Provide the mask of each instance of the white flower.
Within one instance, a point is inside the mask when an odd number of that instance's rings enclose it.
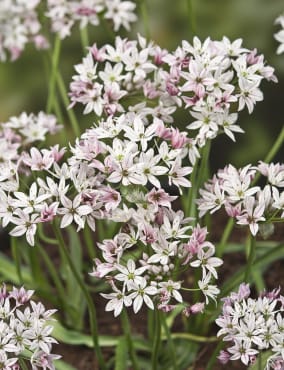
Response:
[[[121,312],[124,306],[128,307],[132,304],[132,300],[130,296],[127,296],[121,291],[116,288],[114,292],[107,294],[101,293],[102,296],[107,299],[110,299],[105,308],[106,311],[114,311],[114,316],[117,317]]]
[[[17,226],[12,229],[9,234],[12,236],[21,236],[25,234],[26,234],[26,238],[28,242],[31,246],[34,246],[34,236],[36,232],[37,227],[36,225],[39,221],[39,215],[37,214],[29,214],[25,212],[20,209],[18,209],[13,213],[18,217],[13,217],[13,218],[12,222],[17,225]]]
[[[141,284],[137,284],[133,283],[132,286],[132,290],[134,290],[134,292],[130,294],[131,299],[133,299],[133,307],[134,313],[136,313],[141,309],[143,302],[147,305],[147,307],[153,310],[154,310],[154,305],[152,299],[148,296],[157,294],[157,288],[153,286],[147,286],[147,283],[145,279]]]
[[[198,285],[201,290],[205,296],[206,304],[210,303],[208,297],[212,299],[216,302],[216,297],[219,293],[220,291],[217,287],[216,285],[211,285],[209,284],[211,279],[211,273],[209,273],[205,276],[204,276],[202,280],[198,281]]]
[[[111,0],[106,0],[105,5],[106,3],[107,10],[104,16],[106,19],[110,19],[113,21],[114,25],[114,31],[117,32],[122,25],[126,30],[130,31],[130,23],[136,21],[137,17],[133,12],[136,7],[135,3],[131,1]]]
[[[60,200],[62,204],[65,207],[58,208],[58,213],[62,215],[63,215],[60,226],[62,228],[64,228],[71,224],[73,219],[78,226],[78,230],[84,228],[85,221],[83,217],[89,214],[93,211],[92,207],[89,205],[81,205],[81,201],[82,199],[81,194],[76,195],[76,196],[73,201],[68,198],[64,195],[61,196]]]
[[[140,285],[144,282],[145,278],[139,275],[143,274],[147,269],[147,267],[145,266],[136,269],[135,262],[131,259],[130,258],[127,262],[127,267],[124,266],[120,264],[116,265],[116,269],[121,272],[115,276],[115,279],[124,282],[124,284],[126,284],[128,290],[131,290],[131,287],[133,283]]]

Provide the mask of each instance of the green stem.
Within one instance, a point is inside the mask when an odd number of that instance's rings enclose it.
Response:
[[[92,260],[96,258],[96,254],[94,246],[94,239],[92,236],[91,231],[88,225],[85,225],[84,230],[83,228],[83,233],[85,242],[88,252],[89,255]]]
[[[199,189],[204,182],[208,179],[209,173],[209,157],[211,146],[211,142],[209,139],[206,144],[203,148],[202,153],[202,157],[200,167],[198,172],[197,183],[197,189]]]
[[[31,269],[33,281],[35,282],[36,289],[42,288],[40,289],[44,290],[50,290],[50,287],[47,282],[46,276],[44,275],[43,270],[39,263],[38,249],[37,247],[35,248],[30,248],[28,249],[29,255],[29,262]]]
[[[274,157],[277,153],[281,147],[284,141],[284,125],[274,144],[266,156],[264,160],[265,163],[269,163]],[[258,172],[254,178],[253,182],[252,180],[252,185],[254,185],[258,180],[261,175],[259,172]]]
[[[218,341],[218,338],[214,336],[215,337],[207,337],[193,334],[189,333],[172,333],[171,335],[172,339],[185,339],[191,341],[193,341],[199,343],[212,343]]]
[[[176,351],[175,344],[174,346],[173,336],[172,336],[166,321],[165,316],[162,312],[161,314],[161,320],[162,326],[166,335],[166,336],[169,346],[171,354],[171,358],[173,367],[174,370],[178,370],[177,366]],[[182,332],[181,334],[183,334]]]
[[[44,234],[43,227],[43,225],[41,224],[39,224],[38,231],[38,235],[42,241],[46,243],[47,244],[58,245],[58,241],[55,239],[48,237]]]
[[[42,243],[37,242],[37,247],[43,259],[53,281],[57,291],[59,295],[59,299],[63,307],[66,306],[65,301],[66,294],[65,289],[59,278],[58,272],[55,267],[49,256],[46,252],[44,248],[41,244]]]
[[[229,218],[226,225],[225,229],[223,233],[219,244],[218,245],[216,249],[216,256],[220,258],[221,256],[222,258],[226,245],[226,244],[230,236],[234,226],[234,220],[233,218]]]
[[[153,310],[147,310],[147,323],[148,337],[149,341],[153,342],[154,334],[153,328],[154,326],[154,314]]]
[[[154,330],[154,334],[153,349],[151,362],[152,366],[152,370],[157,370],[158,368],[158,360],[159,350],[161,342],[161,326],[160,313],[158,309],[156,307],[155,310],[155,320],[154,325],[155,329]]]
[[[97,323],[96,310],[89,292],[87,289],[85,284],[77,270],[69,254],[68,250],[66,246],[60,229],[57,223],[55,221],[53,225],[56,238],[57,238],[59,247],[65,257],[74,276],[78,284],[79,285],[86,300],[88,308],[90,324],[92,337],[93,339],[94,347],[100,368],[102,370],[106,370],[106,365],[104,360],[102,354],[101,350],[99,346],[98,336],[98,327]]]
[[[20,284],[21,286],[23,283],[23,278],[21,268],[21,258],[18,247],[17,242],[15,237],[11,237],[11,247],[13,259],[15,261],[17,274]]]
[[[262,363],[262,355],[261,350],[258,355],[258,370],[263,370]]]
[[[25,360],[23,358],[19,358],[19,362],[21,370],[29,370],[28,366],[26,364]]]
[[[142,16],[144,27],[145,34],[147,39],[150,40],[150,31],[148,15],[147,8],[146,0],[140,0],[140,9]]]
[[[51,60],[51,75],[49,81],[48,96],[46,109],[47,113],[51,113],[52,110],[54,105],[55,91],[55,87],[57,75],[59,61],[61,45],[61,41],[58,35],[57,35],[55,39],[54,49],[53,52]]]
[[[125,308],[122,311],[121,316],[121,320],[124,333],[128,346],[129,352],[133,367],[134,370],[139,370],[139,367],[137,358],[132,339],[131,334],[131,328],[127,312]]]
[[[249,232],[248,240],[247,244],[248,250],[248,254],[247,267],[245,273],[244,281],[247,283],[249,282],[250,277],[252,270],[253,263],[255,258],[255,248],[256,246],[255,239],[251,233]]]
[[[195,217],[196,213],[196,206],[195,201],[197,193],[196,180],[197,171],[198,167],[199,160],[197,157],[195,165],[194,163],[192,172],[190,176],[190,180],[192,185],[192,187],[188,189],[187,196],[183,196],[182,198],[184,206],[183,207],[185,214],[186,217]]]
[[[205,370],[212,370],[215,363],[217,359],[217,356],[222,348],[223,348],[224,344],[223,340],[222,342],[221,340],[216,347],[210,358],[208,362]]]
[[[279,244],[273,248],[256,259],[254,266],[256,268],[261,268],[268,265],[277,259],[282,258],[279,256],[283,256],[284,248],[284,244]],[[225,297],[226,296],[233,290],[242,282],[244,281],[244,278],[246,269],[245,265],[238,270],[235,274],[225,281],[221,288],[221,292],[219,296],[221,297]]]
[[[193,10],[192,0],[187,0],[188,19],[189,21],[189,29],[193,36],[197,35],[196,34],[196,26],[195,19],[194,15]]]
[[[84,55],[85,54],[88,46],[90,46],[89,41],[88,29],[87,24],[86,26],[80,29],[81,42],[83,51]]]
[[[69,104],[69,101],[67,91],[62,77],[60,73],[58,71],[57,76],[57,83],[62,100],[66,108],[68,116],[70,120],[73,131],[77,138],[78,137],[80,136],[80,130],[78,122],[73,110],[73,109],[68,108]]]

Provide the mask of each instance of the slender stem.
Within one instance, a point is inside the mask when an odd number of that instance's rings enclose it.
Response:
[[[255,238],[251,235],[253,234],[249,233],[248,240],[248,254],[247,267],[245,273],[244,281],[247,283],[249,282],[250,275],[252,270],[253,263],[255,258],[255,246],[256,248]]]
[[[147,39],[150,40],[150,31],[148,15],[147,8],[146,0],[140,0],[140,9],[142,16],[144,27],[145,34]]]
[[[102,370],[106,370],[106,365],[104,360],[102,354],[101,350],[99,346],[98,333],[98,328],[96,314],[96,310],[89,292],[85,284],[77,270],[69,254],[68,250],[66,246],[60,229],[57,223],[55,221],[53,224],[55,234],[58,241],[59,247],[64,255],[75,278],[82,291],[87,303],[91,330],[94,346],[100,368]]]
[[[74,134],[78,137],[80,136],[80,130],[78,122],[73,110],[69,108],[68,109],[69,103],[69,101],[67,91],[62,77],[60,73],[58,71],[57,76],[57,83],[62,100],[67,110],[68,117],[69,117]]]
[[[96,258],[96,254],[94,246],[94,239],[92,236],[90,228],[86,225],[83,230],[83,232],[84,238],[89,255],[92,260],[95,258]]]
[[[216,256],[218,257],[222,257],[227,241],[230,236],[234,226],[234,220],[233,218],[229,218],[224,231],[221,238],[220,242],[217,247],[216,250]]]
[[[60,124],[64,124],[65,121],[63,115],[61,107],[59,102],[58,99],[55,99],[54,104],[54,111],[56,115],[57,119]],[[67,140],[66,135],[66,131],[63,129],[61,129],[59,133],[60,135],[60,139],[62,144],[63,142],[65,144]]]
[[[195,342],[200,343],[210,343],[217,342],[219,339],[216,337],[207,337],[193,334],[189,333],[172,333],[171,335],[172,339],[184,339]]]
[[[265,163],[269,163],[274,157],[277,153],[281,147],[284,141],[284,125],[274,144],[266,156],[264,160]],[[253,181],[252,180],[252,185],[256,183],[261,175],[260,173],[257,173]]]
[[[195,19],[194,15],[193,10],[192,0],[187,0],[188,17],[189,23],[189,29],[193,36],[197,35],[196,34],[196,26]]]
[[[154,326],[154,314],[153,310],[147,310],[147,321],[148,337],[149,341],[153,342],[154,334],[153,328]]]
[[[284,140],[284,126],[283,126],[281,131],[276,140],[273,146],[268,153],[264,160],[264,162],[270,162],[274,157],[275,156],[282,145]]]
[[[87,47],[90,46],[89,41],[88,28],[87,24],[86,26],[80,29],[81,42],[83,51],[84,55],[86,52]]]
[[[116,35],[112,28],[111,28],[109,24],[106,20],[102,14],[99,14],[100,23],[103,27],[106,32],[106,33],[111,40],[114,41],[116,37]]]
[[[201,186],[207,179],[209,174],[209,158],[211,143],[209,140],[202,149],[201,158],[201,163],[198,169],[198,161],[194,166],[193,171],[191,175],[191,183],[194,185],[189,190],[189,199],[184,201],[188,201],[185,208],[187,214],[189,206],[189,216],[196,218],[197,214],[196,213],[196,206],[195,201],[198,190]]]
[[[166,336],[169,346],[171,354],[171,358],[173,367],[174,370],[178,370],[177,365],[176,353],[176,349],[174,343],[173,338],[169,329],[166,321],[165,316],[162,312],[161,314],[161,320],[162,326],[166,335]]]
[[[46,277],[42,268],[39,263],[38,249],[37,247],[35,248],[30,248],[28,249],[29,259],[29,264],[31,268],[32,276],[34,282],[38,290],[39,286],[42,289],[46,289],[50,292],[50,286],[48,285]]]
[[[25,360],[23,358],[19,358],[19,363],[22,370],[29,370],[28,366],[26,364]]]
[[[51,75],[49,81],[48,95],[46,111],[49,113],[52,111],[54,103],[55,93],[55,87],[57,75],[59,61],[61,45],[61,41],[58,35],[57,35],[55,39],[54,49],[53,52],[51,60]]]
[[[44,234],[43,227],[40,223],[38,229],[38,235],[42,241],[46,243],[47,244],[58,245],[58,241],[55,239],[48,237]]]
[[[17,242],[15,237],[11,237],[11,247],[13,259],[15,261],[17,274],[19,281],[20,285],[24,284],[23,283],[23,278],[21,268],[21,259],[18,247]]]
[[[207,179],[209,175],[209,157],[211,146],[211,142],[209,139],[206,144],[203,148],[202,153],[202,157],[200,166],[197,179],[197,188],[201,188],[200,187]]]
[[[63,307],[66,306],[65,301],[66,294],[65,289],[59,278],[58,272],[55,267],[49,256],[46,252],[44,248],[41,244],[42,243],[37,242],[37,247],[43,259],[53,281],[57,291],[59,294],[59,300]]]
[[[157,370],[158,368],[158,360],[159,350],[161,342],[161,326],[160,313],[158,309],[156,307],[155,309],[155,324],[154,322],[155,328],[153,345],[153,349],[151,362],[152,366],[152,370]]]
[[[182,197],[184,205],[183,209],[184,207],[185,216],[194,217],[195,217],[196,211],[196,206],[195,201],[197,192],[197,188],[195,184],[196,180],[196,176],[197,172],[199,159],[197,158],[195,163],[193,167],[193,170],[190,176],[190,180],[192,185],[192,187],[188,189],[187,196]]]
[[[217,359],[217,356],[220,351],[223,347],[224,346],[224,342],[221,340],[216,347],[210,358],[208,362],[205,370],[212,370],[215,363]]]
[[[262,355],[261,350],[258,355],[258,370],[263,370],[262,363]]]
[[[131,329],[129,320],[128,315],[126,309],[123,309],[121,315],[121,320],[123,329],[128,345],[129,352],[133,367],[134,370],[139,370],[139,367],[137,358],[133,343],[131,335]]]

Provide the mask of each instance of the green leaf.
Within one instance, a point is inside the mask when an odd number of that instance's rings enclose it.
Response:
[[[258,370],[260,367],[261,365],[261,369],[264,369],[267,361],[269,357],[273,355],[273,352],[271,351],[266,351],[258,354],[256,361],[253,365],[250,365],[248,369],[251,370]]]
[[[79,330],[82,329],[83,325],[84,316],[86,308],[86,303],[82,292],[80,287],[77,282],[70,268],[66,266],[67,297],[66,298],[67,301],[73,309],[73,315],[71,310],[70,325],[71,323],[74,328]],[[78,273],[82,274],[83,267],[81,243],[77,233],[72,226],[67,229],[70,251],[71,258]]]
[[[68,329],[63,326],[58,320],[53,323],[54,328],[52,334],[54,338],[63,343],[73,345],[84,345],[90,348],[93,348],[93,340],[91,336],[77,331]],[[101,335],[99,338],[99,345],[102,347],[114,347],[118,345],[119,340],[121,337],[110,336]],[[136,337],[131,338],[133,339],[134,347],[139,350],[148,352],[150,351],[150,347],[142,338]]]
[[[261,256],[257,258],[253,265],[253,270],[254,268],[258,269],[263,268],[276,260],[284,259],[283,258],[284,244],[278,244],[277,246],[271,249],[270,248],[268,252],[262,254]],[[221,296],[225,296],[227,295],[236,288],[239,284],[243,282],[245,273],[245,268],[247,267],[243,266],[245,267],[240,268],[235,274],[224,283],[221,289]]]
[[[55,362],[54,360],[56,370],[78,370],[75,368],[71,365],[61,360],[56,360]]]
[[[174,341],[175,349],[176,349],[177,367],[179,369],[188,369],[195,359],[199,346],[195,343],[190,342],[186,340],[181,339],[177,339]],[[163,349],[162,356],[159,368],[159,370],[163,370],[165,369],[169,370],[173,370],[173,366],[171,356],[171,352],[166,345]]]
[[[172,326],[176,317],[181,313],[184,308],[184,305],[182,304],[178,304],[176,308],[167,315],[166,322],[168,328],[170,329]],[[162,334],[163,336],[164,332],[162,329]]]
[[[14,261],[13,261],[5,255],[4,254],[0,252],[0,273],[3,277],[3,280],[8,281],[16,285],[20,285],[21,283],[18,276],[16,267]],[[27,267],[21,267],[21,272],[23,280],[24,283],[30,286],[31,286],[32,282],[32,275],[30,271]]]
[[[123,370],[127,369],[128,354],[128,350],[127,341],[125,337],[119,337],[118,339],[118,343],[116,347],[115,356],[115,370]]]

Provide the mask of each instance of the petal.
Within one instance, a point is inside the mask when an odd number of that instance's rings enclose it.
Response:
[[[60,228],[64,228],[71,224],[73,220],[73,216],[69,213],[68,213],[64,215],[61,221]]]

